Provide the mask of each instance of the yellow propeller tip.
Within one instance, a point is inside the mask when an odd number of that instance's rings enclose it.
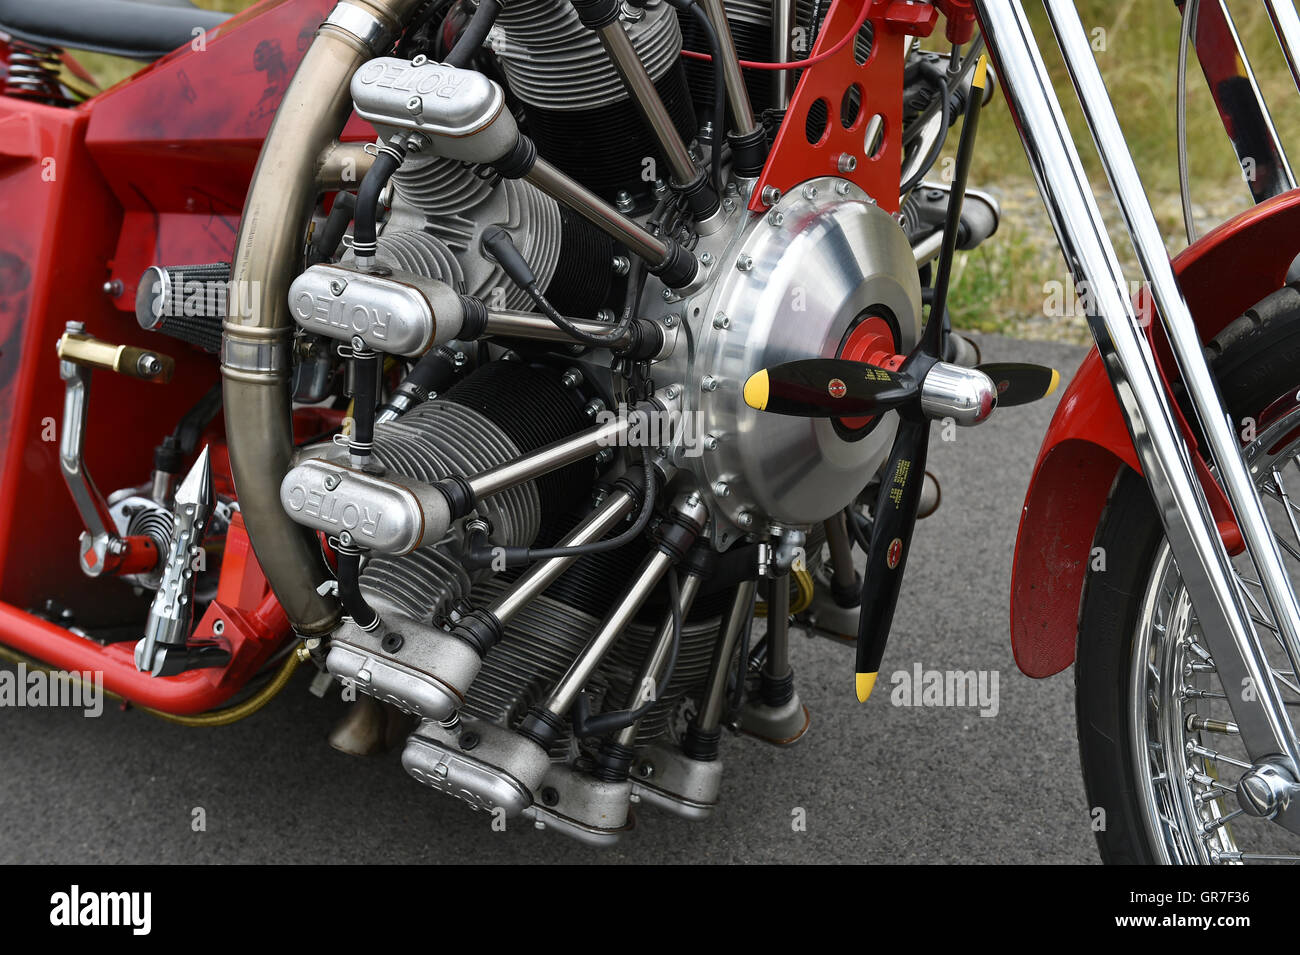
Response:
[[[757,410],[764,410],[769,398],[769,377],[767,369],[763,369],[750,376],[743,387],[743,396],[747,405]]]
[[[1048,387],[1045,392],[1044,396],[1048,396],[1054,393],[1060,382],[1061,378],[1059,371],[1052,369],[1051,380]]]
[[[877,673],[856,673],[856,691],[859,702],[865,703],[869,698],[872,692],[877,679]]]

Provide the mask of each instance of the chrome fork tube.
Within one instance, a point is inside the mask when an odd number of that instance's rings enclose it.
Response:
[[[1294,81],[1300,91],[1300,16],[1295,8],[1293,0],[1264,0]]]
[[[241,510],[260,565],[296,631],[309,635],[330,631],[341,617],[337,603],[316,590],[328,577],[316,538],[308,529],[291,521],[280,504],[279,489],[293,453],[290,346],[294,325],[287,312],[288,287],[301,263],[306,231],[317,189],[316,177],[321,156],[339,135],[353,108],[349,88],[352,74],[368,59],[380,53],[419,0],[343,0],[317,32],[283,98],[261,152],[244,209],[232,265],[231,284],[248,294],[230,296],[232,306],[224,325],[222,368],[230,457]],[[236,304],[245,299],[252,302],[251,314],[243,315]]]
[[[1264,664],[1228,558],[1170,409],[1168,397],[1127,293],[1123,274],[1022,7],[1004,0],[975,0],[978,17],[1024,143],[1027,155],[1067,262],[1092,305],[1088,319],[1118,399],[1172,549],[1226,686],[1242,686],[1247,678],[1260,690],[1258,705],[1228,697],[1252,758],[1280,752],[1298,766],[1297,745],[1270,669]],[[1121,173],[1116,184],[1147,274],[1180,347],[1186,352],[1188,338],[1200,346],[1155,225],[1077,16],[1068,16],[1059,0],[1045,0],[1109,171]],[[1239,480],[1249,481],[1234,445],[1220,464],[1237,472],[1231,483],[1239,493]],[[1218,406],[1205,422],[1207,429],[1228,430]],[[1188,381],[1193,392],[1209,378],[1203,362]],[[1257,506],[1238,513],[1243,525],[1260,520]],[[1256,540],[1268,530],[1256,524],[1247,540]],[[1212,383],[1202,399],[1215,395]]]

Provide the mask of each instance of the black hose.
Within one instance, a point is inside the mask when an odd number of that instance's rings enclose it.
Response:
[[[354,252],[359,257],[373,257],[377,250],[377,221],[379,198],[392,175],[402,163],[403,153],[391,146],[382,147],[370,169],[364,177],[358,190],[354,224]]]
[[[945,89],[949,99],[968,79],[984,47],[983,36],[977,36],[963,58],[957,73],[953,75],[945,72]],[[908,125],[902,136],[902,145],[906,148],[919,136],[924,127],[941,106],[936,98]]]
[[[810,54],[815,44],[818,35],[820,31],[823,9],[823,0],[814,0],[810,13],[809,22],[807,29],[808,36],[807,49]]]
[[[311,257],[313,263],[331,260],[336,254],[348,226],[353,220],[357,204],[356,196],[350,192],[341,191],[336,194],[331,210],[321,228],[316,234],[312,244]]]
[[[718,33],[707,14],[694,0],[669,0],[670,4],[681,10],[688,9],[697,21],[709,45],[713,68],[713,140],[711,146],[711,174],[715,187],[720,195],[723,189],[722,166],[722,145],[726,131],[726,93],[721,42]]]
[[[340,545],[335,547],[337,562],[338,597],[347,615],[363,630],[369,631],[378,624],[378,615],[365,599],[359,585],[360,569],[360,551],[354,547]]]
[[[541,290],[536,276],[531,267],[518,250],[508,232],[499,226],[493,225],[484,230],[481,240],[484,249],[502,268],[511,279],[528,294],[540,311],[557,327],[580,343],[599,348],[612,346],[626,339],[630,318],[630,314],[613,325],[609,331],[601,333],[589,333],[580,329],[555,309]]]
[[[459,68],[465,68],[470,64],[489,33],[502,9],[501,0],[479,0],[478,6],[450,52],[444,60],[446,64]]]
[[[917,186],[937,161],[946,141],[951,115],[951,99],[948,90],[946,73],[933,64],[925,63],[921,66],[922,75],[936,85],[942,114],[941,128],[927,155],[910,178],[900,185],[900,195],[905,195]]]

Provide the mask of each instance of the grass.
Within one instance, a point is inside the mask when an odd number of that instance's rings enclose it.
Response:
[[[1004,102],[999,96],[984,113],[971,184],[997,193],[1005,209],[999,234],[975,252],[961,255],[950,302],[955,323],[961,327],[1038,337],[1086,340],[1087,332],[1081,319],[1044,316],[1044,283],[1068,278],[1034,187],[1024,152]],[[1095,54],[1171,252],[1185,245],[1178,194],[1175,125],[1175,107],[1179,14],[1170,0],[1077,0],[1079,15],[1094,41]],[[1194,57],[1188,68],[1188,133],[1190,177],[1198,218],[1208,227],[1249,205],[1249,195]],[[1300,101],[1261,3],[1234,3],[1232,12],[1285,145],[1296,147],[1296,131],[1300,131]],[[1112,207],[1104,177],[1040,3],[1028,0],[1026,7],[1087,170],[1108,213]],[[139,69],[139,63],[86,53],[78,56],[104,86]],[[199,6],[234,12],[251,5],[250,0],[196,0]],[[1132,254],[1122,230],[1111,230],[1125,266],[1133,266]],[[941,49],[938,35],[927,42]]]

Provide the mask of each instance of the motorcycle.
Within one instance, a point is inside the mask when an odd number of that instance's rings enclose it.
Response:
[[[724,729],[786,747],[810,729],[789,656],[793,625],[854,645],[857,698],[869,699],[883,660],[916,522],[939,504],[925,456],[932,423],[967,427],[1054,392],[1060,375],[1035,364],[982,362],[947,313],[955,258],[997,231],[998,203],[968,184],[981,112],[1002,89],[1097,342],[1062,396],[1035,465],[1014,554],[1011,642],[1021,670],[1042,678],[1076,665],[1080,752],[1101,855],[1107,862],[1295,862],[1300,753],[1289,710],[1300,701],[1300,615],[1287,566],[1300,558],[1300,524],[1284,476],[1300,451],[1300,294],[1291,286],[1300,193],[1226,5],[1182,0],[1182,52],[1195,51],[1257,205],[1200,238],[1170,261],[1074,5],[1043,2],[1140,263],[1143,283],[1133,299],[1025,12],[1015,0],[269,0],[231,18],[176,0],[0,0],[0,205],[10,226],[0,239],[0,652],[23,665],[89,675],[129,705],[189,726],[222,725],[256,713],[305,665],[319,694],[340,683],[353,705],[329,742],[356,755],[396,746],[411,777],[484,813],[608,846],[634,826],[634,806],[704,820],[719,803]],[[150,60],[129,80],[97,92],[68,47]],[[1289,2],[1263,0],[1299,85],[1300,19]],[[951,176],[928,179],[960,119]]]

